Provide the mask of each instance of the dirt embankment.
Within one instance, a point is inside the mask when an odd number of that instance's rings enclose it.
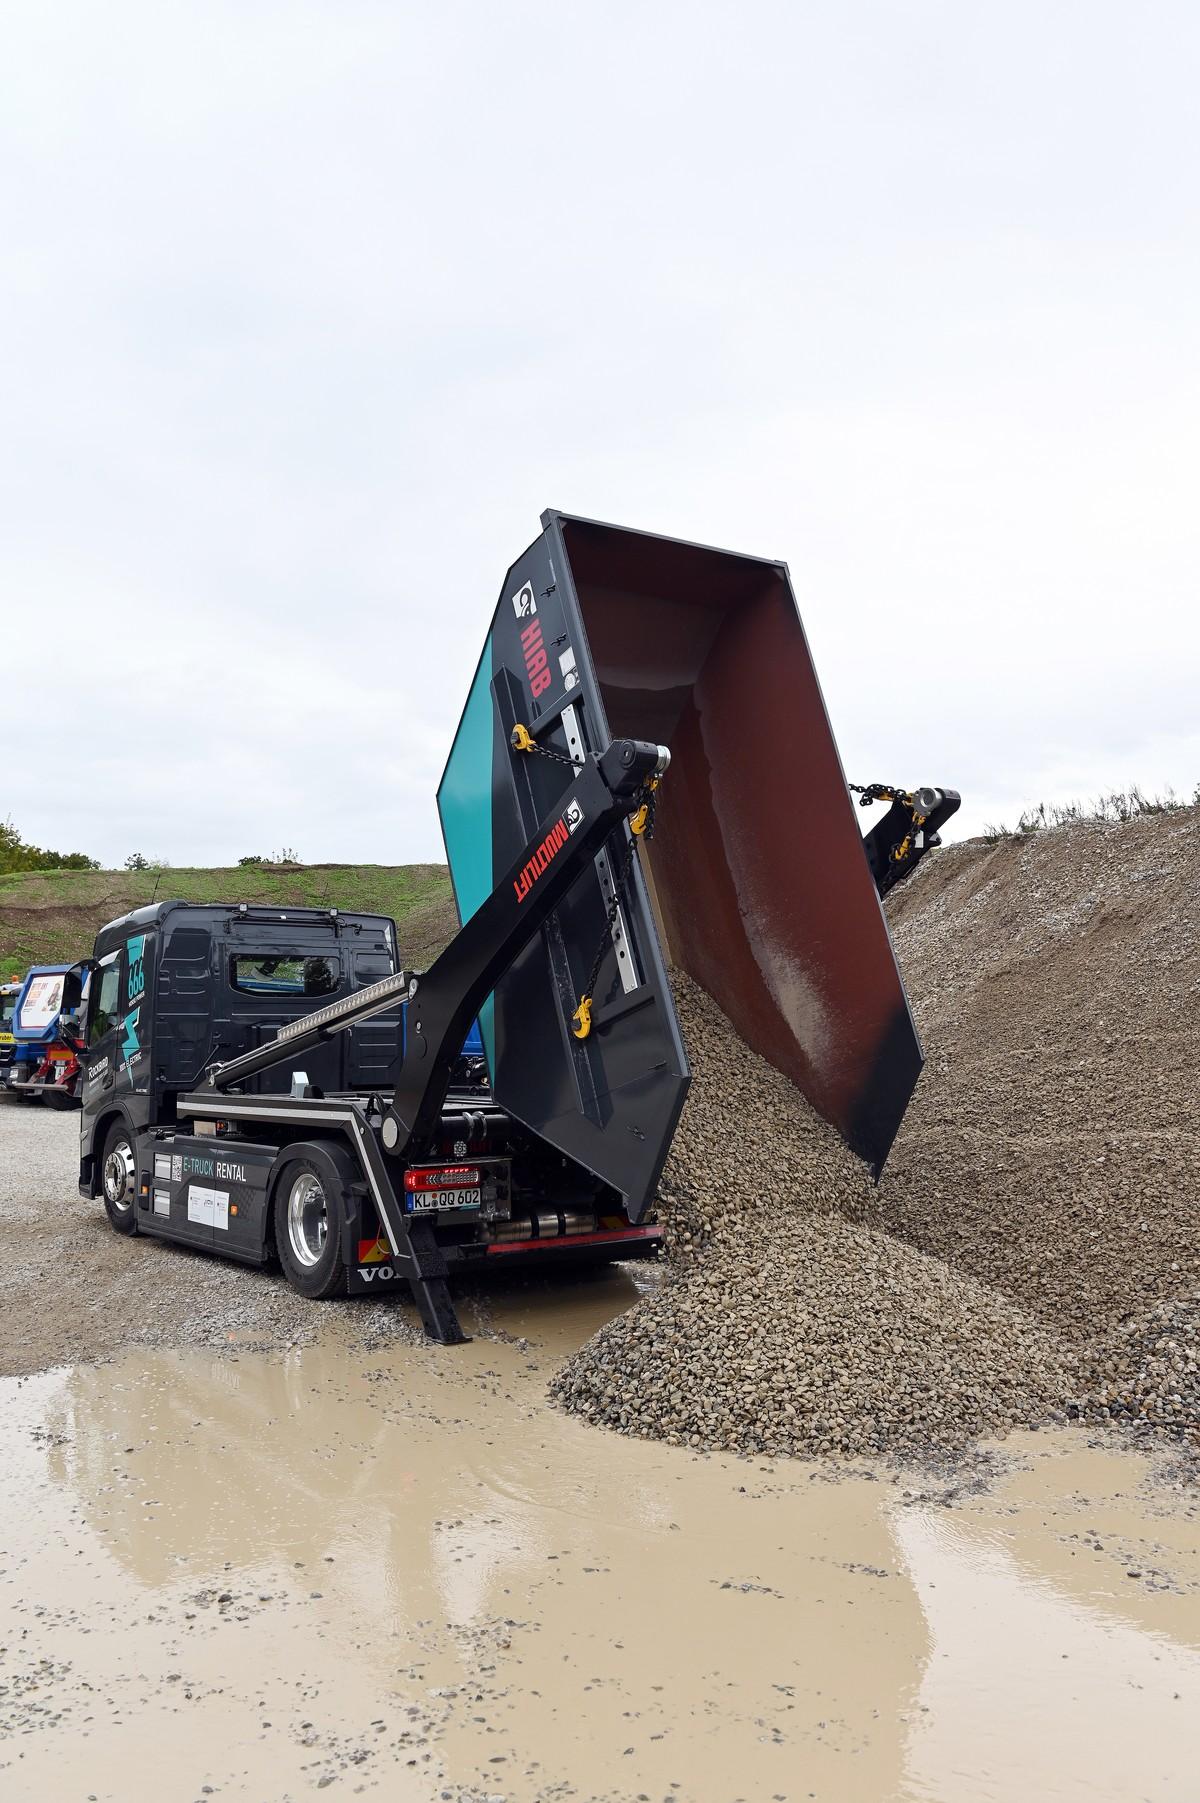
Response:
[[[952,1450],[1007,1423],[1065,1414],[1156,1424],[1200,1448],[1200,1140],[1196,1120],[1200,982],[1200,814],[1192,810],[1118,825],[1082,825],[994,846],[970,843],[929,858],[889,907],[900,960],[930,1059],[878,1194],[782,1082],[739,1044],[710,1002],[685,982],[679,991],[696,1078],[664,1182],[672,1265],[661,1293],[600,1333],[564,1370],[555,1391],[566,1406],[618,1429],[704,1445],[796,1452]]]
[[[130,871],[55,871],[0,875],[0,981],[37,963],[72,962],[90,952],[100,926],[154,900],[176,898],[199,903],[245,902],[276,907],[332,907],[391,916],[398,922],[401,957],[407,968],[425,969],[457,929],[448,871],[444,866],[259,865],[227,868]]]

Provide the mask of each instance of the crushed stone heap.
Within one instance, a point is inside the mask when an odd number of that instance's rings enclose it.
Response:
[[[1186,809],[1118,824],[1090,822],[989,845],[977,840],[939,852],[889,898],[888,917],[929,1060],[879,1188],[780,1074],[744,1047],[709,997],[680,975],[676,993],[695,1078],[661,1189],[668,1257],[660,1289],[593,1337],[556,1376],[551,1392],[564,1407],[608,1427],[694,1446],[780,1454],[950,1454],[1014,1424],[1075,1417],[1151,1428],[1200,1453],[1200,809]]]
[[[678,972],[674,989],[694,1074],[692,1087],[664,1176],[660,1214],[667,1230],[667,1269],[659,1290],[602,1329],[556,1374],[551,1393],[565,1408],[611,1428],[691,1446],[790,1455],[884,1453],[899,1456],[958,1452],[978,1436],[1042,1418],[1065,1388],[1052,1337],[1023,1310],[973,1280],[868,1224],[875,1194],[866,1169],[778,1072],[744,1045],[711,998]]]
[[[1090,1419],[1153,1425],[1200,1453],[1200,1066],[1200,809],[1189,808],[1117,823],[1087,822],[989,846],[975,841],[939,852],[893,893],[888,919],[928,1056],[925,1072],[887,1167],[871,1219],[999,1291],[1059,1331],[1078,1364],[1069,1410]]]

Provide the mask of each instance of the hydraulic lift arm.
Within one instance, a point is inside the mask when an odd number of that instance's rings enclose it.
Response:
[[[599,757],[586,757],[566,795],[540,822],[530,843],[419,982],[419,994],[410,1002],[405,1055],[381,1135],[386,1149],[397,1157],[426,1140],[438,1124],[454,1064],[470,1024],[499,979],[526,946],[623,817],[637,812],[652,781],[666,770],[671,756],[664,746],[619,738]]]
[[[332,1036],[402,1001],[410,1003],[405,1052],[392,1102],[384,1118],[382,1138],[388,1152],[399,1157],[433,1132],[439,1122],[454,1065],[471,1023],[501,975],[521,953],[621,819],[637,811],[652,780],[666,770],[670,754],[663,746],[619,738],[599,757],[587,756],[565,796],[540,822],[525,849],[431,967],[421,978],[399,972],[282,1027],[275,1039],[214,1068],[203,1088],[224,1092],[252,1076],[298,1056]]]

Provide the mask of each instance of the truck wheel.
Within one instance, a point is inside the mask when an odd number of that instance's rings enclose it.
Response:
[[[135,1212],[137,1175],[132,1133],[124,1120],[118,1120],[111,1125],[105,1138],[101,1169],[104,1205],[110,1224],[115,1231],[123,1235],[136,1234],[136,1216]]]
[[[277,1178],[274,1191],[275,1246],[287,1280],[296,1293],[314,1300],[346,1294],[347,1278],[341,1252],[341,1226],[345,1217],[344,1194],[345,1172],[340,1168],[341,1160],[325,1148],[314,1145],[286,1161]]]

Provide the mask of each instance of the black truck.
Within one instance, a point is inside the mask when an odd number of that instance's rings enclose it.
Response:
[[[883,1164],[923,1062],[880,904],[880,893],[914,867],[959,799],[949,791],[860,790],[863,801],[892,804],[863,847],[785,566],[549,512],[540,535],[507,572],[437,794],[460,930],[425,973],[406,971],[391,919],[338,911],[158,903],[105,926],[95,944],[84,1032],[80,1193],[102,1199],[115,1231],[169,1238],[259,1264],[277,1256],[294,1289],[311,1298],[410,1286],[429,1334],[445,1343],[463,1339],[447,1279],[507,1262],[559,1263],[653,1255],[661,1236],[651,1209],[690,1079],[668,972],[680,966],[716,999],[743,1040],[781,1069],[877,1172]]]
[[[568,802],[542,821],[521,856],[428,972],[419,978],[400,969],[391,919],[321,910],[196,906],[173,900],[139,910],[101,929],[91,962],[81,1134],[80,1194],[102,1199],[113,1229],[179,1241],[260,1265],[277,1256],[292,1287],[312,1298],[380,1289],[396,1278],[408,1279],[429,1334],[445,1343],[463,1339],[445,1279],[491,1258],[600,1259],[653,1253],[660,1229],[631,1222],[618,1192],[496,1106],[474,1021],[504,969],[538,931],[564,892],[622,819],[637,810],[669,761],[664,748],[621,740],[580,768]]]

